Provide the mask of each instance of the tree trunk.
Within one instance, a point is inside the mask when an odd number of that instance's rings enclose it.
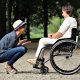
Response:
[[[19,7],[20,3],[19,5],[19,0],[14,0],[13,7],[13,13],[14,17],[13,22],[17,20],[18,18],[19,20]]]
[[[6,33],[6,0],[1,0],[0,3],[0,40]]]
[[[47,31],[48,19],[48,9],[47,4],[47,0],[43,0],[43,4],[44,16],[44,37],[47,37]]]
[[[8,26],[7,32],[11,32],[13,29],[11,24],[12,20],[11,16],[12,17],[11,13],[12,11],[12,0],[8,0],[8,8],[7,6],[8,10],[8,24],[7,28]]]
[[[27,11],[27,39],[30,39],[30,13],[28,8]]]

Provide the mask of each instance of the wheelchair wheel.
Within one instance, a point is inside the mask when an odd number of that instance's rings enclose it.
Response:
[[[58,72],[62,74],[67,75],[73,74],[79,71],[80,69],[80,49],[78,45],[76,43],[67,41],[68,42],[63,42],[59,44],[53,48],[52,48],[50,56],[50,61],[53,68]],[[65,44],[64,46],[62,45]]]
[[[47,66],[43,66],[40,68],[40,72],[43,74],[44,74],[48,73],[49,69]]]

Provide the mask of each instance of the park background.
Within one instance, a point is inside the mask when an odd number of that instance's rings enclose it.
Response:
[[[26,35],[21,36],[20,38],[27,38],[28,40],[37,41],[42,37],[47,37],[48,33],[56,32],[60,26],[63,21],[63,17],[61,15],[61,7],[66,4],[71,4],[75,7],[76,13],[78,24],[78,31],[80,27],[80,0],[0,0],[0,39],[7,33],[11,32],[13,30],[12,25],[15,20],[20,19],[27,22],[27,31]],[[35,71],[32,66],[28,63],[27,62],[26,60],[30,58],[34,58],[34,57],[38,43],[39,42],[33,42],[26,45],[28,49],[28,52],[20,59],[16,62],[14,66],[19,70],[18,74],[11,75],[6,73],[4,69],[4,67],[5,63],[0,64],[0,80],[76,80],[80,80],[80,71],[77,73],[73,75],[62,75],[55,71],[52,67],[49,61],[46,65],[49,67],[49,73],[48,73],[45,75],[40,74],[40,71],[38,70]],[[45,57],[48,58],[49,58],[49,51],[46,51]]]
[[[47,37],[48,33],[52,33],[56,32],[59,28],[61,24],[63,21],[63,17],[61,15],[61,7],[66,4],[70,4],[74,6],[75,8],[76,15],[78,23],[78,30],[80,26],[80,0],[33,0],[35,1],[31,0],[1,0],[0,3],[0,39],[7,33],[8,33],[13,30],[12,25],[15,20],[20,19],[27,22],[27,31],[26,35],[23,35],[19,38],[27,38],[29,41],[29,39],[32,40],[38,40],[42,37]]]

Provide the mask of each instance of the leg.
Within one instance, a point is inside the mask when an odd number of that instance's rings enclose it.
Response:
[[[15,53],[8,62],[7,64],[12,65],[21,57],[27,52],[27,49],[23,47],[19,47],[15,48],[14,50],[11,50]]]
[[[43,49],[46,45],[51,44],[53,44],[58,40],[56,39],[45,38],[41,38],[39,42],[39,43],[35,56],[37,59],[39,55],[43,55],[42,56],[43,57],[44,48],[43,50],[42,47]],[[42,51],[41,52],[41,50],[42,50]],[[41,57],[41,56],[40,56],[40,57]]]
[[[9,50],[8,50],[0,56],[0,62],[3,61],[8,61],[6,67],[6,68],[8,71],[12,71],[13,70],[12,67],[15,62],[26,53],[27,49],[22,46],[14,48],[13,48]]]
[[[32,64],[35,64],[36,63],[36,59],[39,57],[39,58],[43,57],[43,56],[44,48],[43,50],[43,51],[41,51],[42,49],[43,48],[48,44],[53,44],[59,39],[55,39],[45,38],[41,38],[39,42],[39,43],[36,53],[35,57],[37,58],[33,59],[28,59],[27,61]],[[39,55],[40,55],[41,56],[39,56]]]
[[[22,46],[14,48],[13,48],[9,50],[8,50],[0,56],[0,62],[8,61],[9,66],[10,65],[13,65],[14,61],[15,62],[22,56],[27,52],[27,49]]]

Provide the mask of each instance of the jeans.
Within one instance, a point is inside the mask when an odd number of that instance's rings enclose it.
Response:
[[[27,52],[27,48],[23,47],[24,46],[21,46],[17,47],[10,49],[3,53],[0,57],[0,62],[2,62],[9,61],[7,63],[8,65],[12,65],[21,57]]]

